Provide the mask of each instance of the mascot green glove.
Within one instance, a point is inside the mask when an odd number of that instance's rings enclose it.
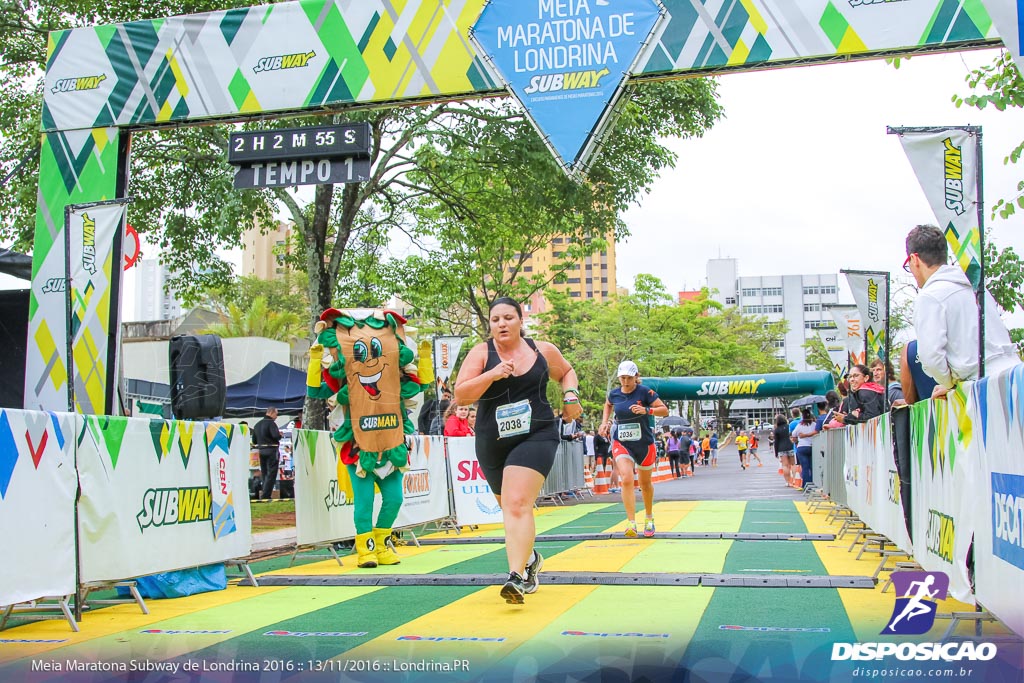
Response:
[[[317,342],[310,348],[310,364],[307,376],[307,395],[326,400],[334,407],[331,417],[334,439],[339,445],[339,467],[346,467],[352,485],[358,567],[367,568],[400,563],[391,539],[391,530],[403,501],[402,479],[408,466],[408,447],[405,436],[415,434],[415,426],[405,408],[405,402],[423,391],[414,362],[414,353],[403,341],[405,319],[395,312],[377,309],[344,311],[332,308],[325,310],[316,326]],[[382,504],[375,524],[373,518],[375,487],[381,491]]]

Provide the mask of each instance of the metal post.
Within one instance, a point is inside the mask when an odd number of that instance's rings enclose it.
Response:
[[[977,213],[979,236],[979,284],[976,292],[979,312],[978,349],[978,379],[985,377],[985,319],[986,297],[985,270],[985,240],[984,217],[982,146],[982,129],[978,126],[974,132],[976,136],[977,170],[976,191]]]
[[[885,274],[886,290],[886,314],[884,330],[884,352],[885,374],[886,380],[884,390],[884,406],[887,413],[891,407],[888,396],[888,368],[892,366],[891,355],[890,325],[891,307],[891,274],[887,271]]]

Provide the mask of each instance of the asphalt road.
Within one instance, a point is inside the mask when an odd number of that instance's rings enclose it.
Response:
[[[778,462],[763,438],[759,453],[764,466],[758,468],[757,461],[752,458],[753,466],[745,470],[741,469],[737,450],[734,444],[719,450],[717,467],[697,467],[694,471],[694,476],[655,483],[655,501],[688,500],[710,500],[803,499],[803,494],[787,486],[778,471]],[[595,496],[595,501],[612,502],[622,499],[619,493]]]

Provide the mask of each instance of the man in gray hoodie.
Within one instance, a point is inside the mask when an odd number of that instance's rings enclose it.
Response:
[[[943,396],[959,382],[978,378],[978,311],[977,300],[970,282],[960,267],[948,265],[948,248],[946,238],[940,229],[931,225],[920,225],[911,230],[906,239],[907,260],[905,266],[913,275],[919,288],[914,314],[914,326],[918,343],[918,354],[922,369],[937,382],[932,398]],[[1000,309],[990,294],[985,291],[985,376],[996,375],[1022,362],[1000,317]]]

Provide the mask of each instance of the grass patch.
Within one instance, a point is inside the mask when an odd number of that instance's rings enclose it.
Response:
[[[252,502],[251,506],[252,528],[253,532],[265,531],[295,526],[295,502],[293,498],[284,500],[274,500],[268,503],[260,503]]]

